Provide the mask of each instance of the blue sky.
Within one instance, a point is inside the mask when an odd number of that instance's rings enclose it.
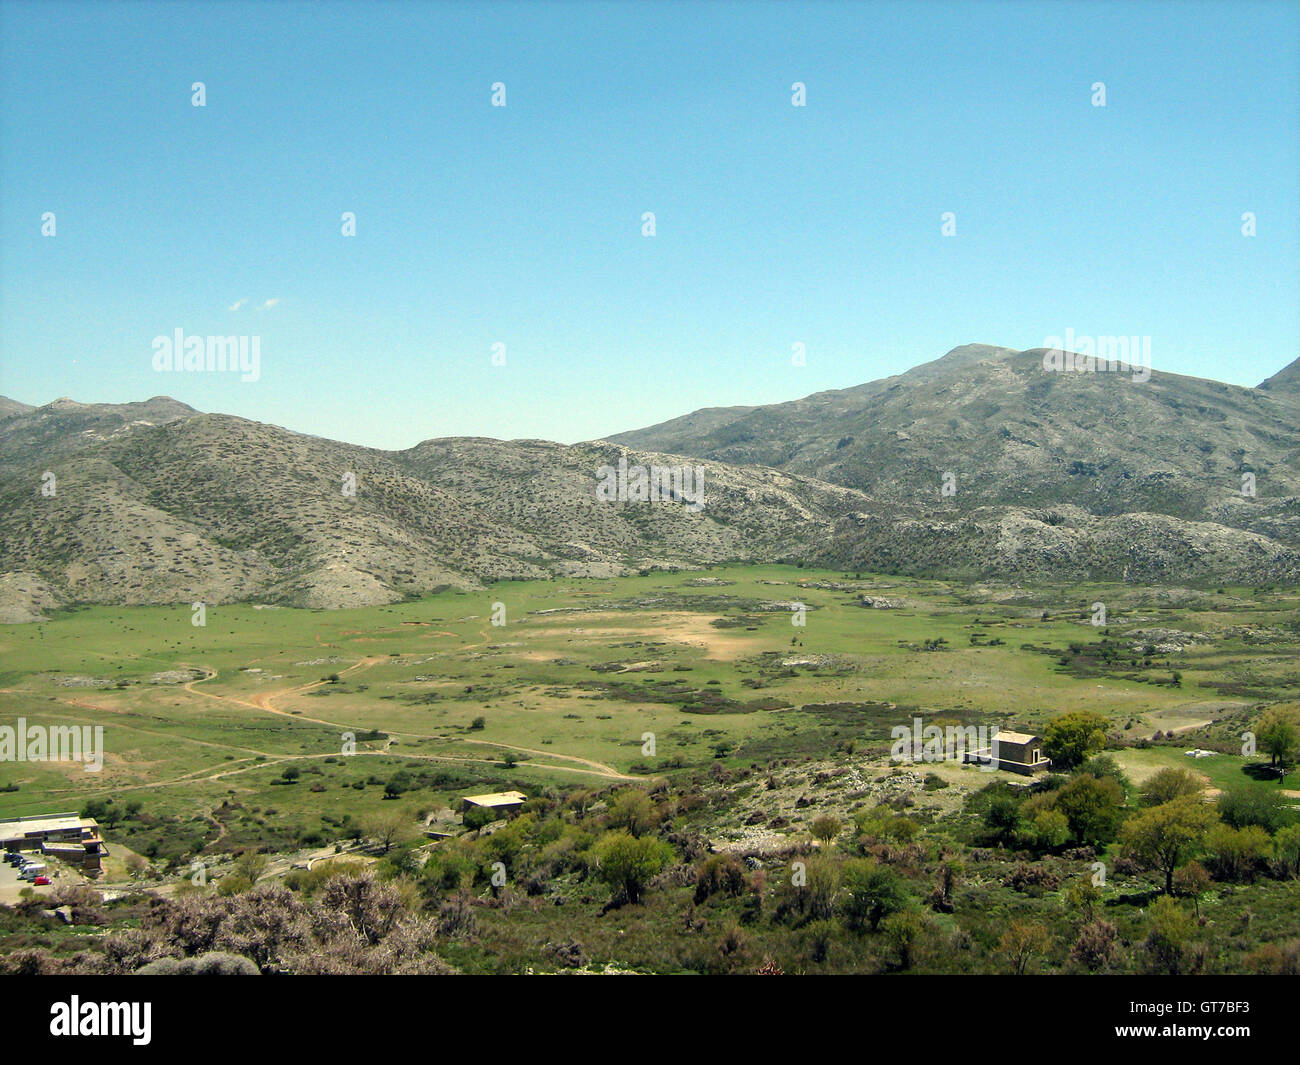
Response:
[[[117,402],[157,395],[351,442],[393,448],[451,434],[587,440],[710,406],[779,401],[894,374],[969,341],[1035,348],[1049,335],[1149,335],[1156,368],[1253,385],[1300,354],[1300,6],[1295,3],[626,3],[12,3],[0,1],[0,393],[37,405],[58,397]],[[261,377],[153,371],[151,341],[180,327],[188,334],[259,335]],[[357,236],[340,235],[342,212],[356,212]],[[506,108],[491,107],[492,83],[506,84]],[[793,82],[807,85],[807,107],[791,106]],[[206,107],[191,106],[193,82],[205,82]],[[657,235],[642,236],[642,212],[655,212]],[[1245,211],[1257,215],[1257,236],[1240,233]],[[56,236],[41,236],[44,212],[56,213]],[[1096,81],[1106,84],[1107,107],[1091,106]],[[793,343],[806,345],[807,366],[792,366]],[[956,213],[956,236],[940,233],[946,211]],[[506,366],[491,365],[495,342],[506,344]]]

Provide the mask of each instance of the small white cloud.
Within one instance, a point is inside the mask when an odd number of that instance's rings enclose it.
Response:
[[[262,309],[269,309],[274,307],[279,304],[281,298],[273,298],[265,301],[262,305]]]
[[[245,305],[249,301],[246,299],[240,299],[229,307],[230,312],[236,312]]]

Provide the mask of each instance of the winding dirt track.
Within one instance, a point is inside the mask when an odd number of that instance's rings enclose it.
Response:
[[[216,678],[216,672],[200,666],[189,666],[202,669],[206,675],[182,685],[184,689],[192,694],[244,707],[347,731],[354,726],[283,709],[275,704],[277,700],[305,693],[329,682],[324,680],[256,694],[251,701],[201,690],[195,686]],[[591,759],[476,739],[460,739],[461,742],[521,752],[574,765],[556,765],[545,762],[521,761],[517,765],[554,771],[590,775],[616,781],[643,782],[647,778],[622,774],[610,766]],[[402,757],[412,760],[445,761],[466,764],[496,764],[494,759],[408,753],[404,752]],[[370,668],[386,659],[382,656],[366,657],[339,673],[341,677]],[[388,735],[406,739],[420,740],[448,738],[384,729]],[[328,757],[332,755],[271,756],[276,762]],[[357,751],[357,755],[382,755],[388,751]],[[220,773],[206,779],[215,779],[229,774]],[[489,634],[481,631],[485,643]]]
[[[337,753],[284,755],[235,744],[226,744],[181,736],[183,742],[221,750],[242,752],[245,756],[233,764],[225,763],[218,769],[199,769],[165,780],[135,785],[116,785],[93,789],[77,788],[49,789],[49,794],[145,791],[202,781],[216,781],[255,769],[299,761],[337,757]],[[200,665],[177,663],[178,667],[202,670],[204,675],[182,685],[183,690],[193,695],[253,710],[330,727],[342,732],[352,730],[354,726],[283,709],[276,701],[308,692],[330,682],[322,680],[257,694],[250,700],[200,689],[200,685],[217,678],[219,672]],[[385,729],[388,735],[413,740],[455,739],[460,742],[529,754],[552,760],[548,762],[520,761],[516,765],[544,770],[597,777],[604,780],[644,783],[647,777],[622,774],[609,765],[590,759],[479,739],[440,737]],[[402,759],[461,764],[498,765],[497,759],[401,752]],[[384,655],[363,658],[338,673],[340,677],[367,670],[385,659]],[[59,698],[62,703],[112,716],[116,710],[73,698]],[[116,722],[113,727],[173,739],[174,735]],[[357,751],[349,757],[381,757],[390,754],[386,747],[382,750]],[[465,649],[486,645],[490,637],[486,631],[480,630],[481,640]],[[455,636],[449,632],[435,632],[430,635]],[[556,765],[555,761],[573,764]]]

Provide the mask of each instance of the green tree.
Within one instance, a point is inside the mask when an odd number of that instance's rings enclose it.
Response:
[[[1036,845],[1044,850],[1051,850],[1062,846],[1069,840],[1071,832],[1070,823],[1066,815],[1058,809],[1048,808],[1039,811],[1032,820]]]
[[[1199,920],[1199,898],[1209,888],[1211,880],[1209,873],[1199,861],[1191,860],[1175,871],[1173,883],[1176,892],[1179,896],[1191,898],[1194,904],[1196,915]]]
[[[1019,829],[1021,821],[1020,804],[1009,795],[996,795],[990,803],[983,817],[984,823],[996,842],[1005,842]]]
[[[1037,922],[1013,920],[1000,938],[998,951],[1008,957],[1013,975],[1023,975],[1034,956],[1044,954],[1050,949],[1052,942],[1051,935],[1045,927]]]
[[[1290,818],[1288,804],[1277,791],[1252,784],[1230,787],[1222,792],[1217,800],[1217,809],[1220,816],[1226,823],[1236,828],[1258,826],[1271,833],[1275,831]]]
[[[1129,782],[1122,769],[1111,755],[1105,753],[1094,755],[1086,760],[1079,768],[1079,772],[1103,779],[1112,779],[1127,793]]]
[[[462,823],[467,829],[477,830],[497,820],[502,819],[500,814],[491,807],[481,806],[472,806],[462,814]]]
[[[1266,861],[1273,853],[1273,843],[1267,832],[1258,826],[1252,825],[1240,829],[1221,823],[1211,827],[1206,836],[1205,845],[1213,871],[1219,879],[1233,881],[1251,878],[1257,866]]]
[[[904,909],[910,901],[904,881],[897,872],[870,859],[855,859],[843,863],[841,885],[843,895],[841,909],[848,927],[857,931],[867,926],[874,933],[884,919]]]
[[[633,787],[621,791],[614,799],[609,810],[608,819],[610,825],[626,829],[633,836],[640,837],[653,830],[659,819],[654,802],[646,791]]]
[[[1153,774],[1142,786],[1140,790],[1143,805],[1150,807],[1159,805],[1184,796],[1197,796],[1203,789],[1203,782],[1194,774],[1183,767],[1165,767]]]
[[[1102,896],[1100,889],[1094,885],[1090,876],[1074,878],[1060,893],[1061,901],[1068,912],[1082,914],[1090,920]]]
[[[631,904],[639,902],[645,886],[673,857],[672,848],[664,841],[651,837],[637,838],[624,831],[610,832],[598,840],[594,848],[598,877],[609,886],[616,896],[622,892]]]
[[[1172,893],[1173,871],[1201,846],[1208,831],[1217,820],[1214,811],[1194,797],[1186,796],[1142,811],[1129,818],[1121,828],[1120,838],[1126,852],[1138,862],[1165,873],[1165,894]]]
[[[1101,778],[1079,773],[1057,792],[1054,807],[1068,819],[1071,833],[1081,842],[1094,845],[1107,843],[1114,839],[1119,823],[1124,794],[1120,786],[1111,778]]]
[[[269,863],[267,856],[255,851],[244,851],[234,863],[234,875],[241,876],[248,881],[250,886],[256,883],[264,873]]]
[[[882,932],[895,953],[897,968],[905,970],[911,968],[923,943],[930,933],[933,926],[925,915],[915,910],[907,909],[893,914],[883,921],[881,927]]]
[[[1075,711],[1056,716],[1048,724],[1044,733],[1044,752],[1053,762],[1056,769],[1067,769],[1080,765],[1092,754],[1105,748],[1107,718],[1090,711]]]
[[[378,842],[384,855],[388,854],[392,847],[413,837],[416,829],[410,814],[400,811],[377,814],[367,821],[365,831],[368,836]]]
[[[1257,723],[1255,729],[1258,747],[1270,755],[1272,766],[1287,768],[1300,751],[1300,714],[1295,707],[1277,706],[1266,710]]]
[[[857,832],[860,836],[900,843],[910,842],[918,833],[920,828],[917,822],[908,817],[896,814],[883,805],[856,812],[854,819]]]
[[[835,837],[840,833],[841,827],[839,820],[828,815],[815,819],[810,827],[810,834],[824,846],[828,846]]]

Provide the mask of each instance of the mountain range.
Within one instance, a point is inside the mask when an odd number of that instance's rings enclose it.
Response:
[[[1044,368],[1044,352],[969,344],[897,376],[768,406],[704,409],[655,426],[571,446],[537,440],[435,439],[398,452],[364,448],[222,414],[204,414],[166,396],[129,404],[80,404],[64,398],[37,408],[0,397],[0,621],[31,620],[62,604],[263,601],[327,608],[388,602],[448,585],[472,588],[497,579],[607,575],[726,561],[780,562],[971,579],[1267,584],[1300,581],[1300,359],[1253,389],[1155,371],[1057,372]],[[697,513],[677,502],[606,502],[596,497],[598,468],[628,466],[704,467],[705,505]]]

